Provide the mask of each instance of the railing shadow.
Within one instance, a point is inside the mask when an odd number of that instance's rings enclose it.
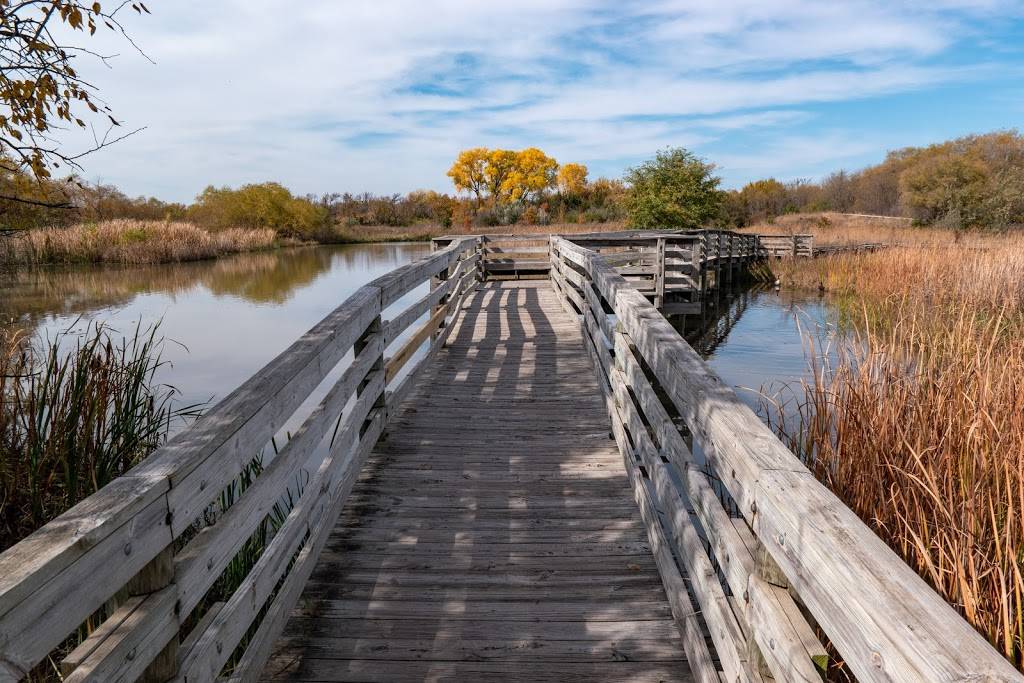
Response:
[[[467,303],[446,348],[428,369],[367,466],[349,508],[336,527],[277,654],[268,667],[268,676],[285,679],[337,677],[416,680],[543,679],[578,677],[606,680],[687,678],[688,672],[644,531],[614,442],[609,439],[606,413],[594,372],[583,350],[578,321],[561,310],[547,282],[523,285],[485,283]]]

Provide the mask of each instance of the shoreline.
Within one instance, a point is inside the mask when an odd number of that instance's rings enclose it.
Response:
[[[0,237],[0,272],[11,272],[40,267],[101,266],[137,266],[182,263],[212,260],[237,254],[301,247],[334,246],[403,242],[424,243],[441,236],[498,233],[522,235],[622,230],[622,224],[603,223],[499,226],[474,228],[446,228],[440,225],[400,227],[380,226],[362,226],[358,233],[349,228],[335,228],[332,235],[324,239],[305,239],[275,236],[269,229],[234,229],[212,232],[187,223],[124,221],[108,221],[104,223],[26,231]]]

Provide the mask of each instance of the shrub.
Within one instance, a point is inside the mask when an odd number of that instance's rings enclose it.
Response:
[[[712,220],[717,214],[721,198],[717,188],[721,179],[713,174],[714,166],[681,147],[656,153],[656,158],[628,171],[625,180],[630,185],[626,201],[629,223],[633,228],[699,228]]]
[[[327,209],[306,199],[294,197],[289,190],[277,183],[269,183],[244,185],[238,189],[207,187],[189,209],[189,215],[194,221],[211,230],[220,230],[230,228],[268,228],[283,236],[310,240],[327,222]]]

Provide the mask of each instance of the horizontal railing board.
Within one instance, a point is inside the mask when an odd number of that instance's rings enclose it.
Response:
[[[305,544],[295,560],[289,580],[282,588],[266,613],[232,674],[232,680],[257,682],[261,676],[264,664],[270,656],[273,645],[283,630],[287,619],[298,599],[328,537],[329,528],[337,517],[355,482],[359,467],[383,431],[384,415],[379,411],[371,420],[369,427],[361,438],[352,460],[352,467],[345,470],[341,475],[340,482],[332,495],[333,505],[324,514],[323,519],[330,520],[311,531],[310,541]]]
[[[619,409],[619,415],[632,440],[634,452],[646,470],[654,493],[654,501],[666,521],[676,554],[682,560],[691,589],[697,600],[719,657],[719,663],[729,681],[749,681],[747,655],[742,633],[711,563],[683,502],[655,452],[655,448],[635,406],[620,372],[617,368],[611,368],[610,381]]]
[[[345,502],[334,498],[337,488],[345,486],[345,477],[354,480],[361,465],[360,455],[363,449],[348,450],[350,444],[361,443],[358,432],[373,408],[374,403],[384,390],[384,376],[378,369],[339,429],[337,444],[307,485],[308,491],[302,495],[256,564],[211,623],[207,631],[198,637],[192,655],[182,668],[181,679],[196,682],[214,680],[268,599],[302,544],[323,545],[317,534],[326,536],[337,515],[330,513]],[[310,539],[304,540],[308,531],[312,534]],[[297,577],[290,575],[288,580],[295,581]]]
[[[546,254],[548,250],[547,241],[542,242],[538,241],[538,244],[532,246],[515,244],[511,246],[492,246],[489,244],[480,250],[485,254],[485,258],[495,254],[504,255],[516,255],[527,254],[531,255],[540,254]]]
[[[777,680],[817,681],[827,662],[827,654],[786,590],[767,585],[755,575],[755,557],[744,543],[706,475],[700,471],[693,456],[643,372],[625,335],[621,334],[616,340],[616,357],[619,361],[625,384],[629,386],[660,445],[659,454],[669,461],[663,467],[676,470],[673,476],[685,486],[688,500],[701,524],[702,531],[724,577],[733,594],[743,599],[742,614],[747,620],[746,630],[752,630],[761,650]]]
[[[144,597],[139,604],[90,654],[73,672],[64,677],[64,681],[71,683],[133,681],[140,677],[150,661],[162,651],[166,643],[177,636],[179,622],[175,613],[175,589],[173,585]]]
[[[646,488],[637,471],[631,448],[616,409],[614,400],[604,372],[600,370],[597,374],[611,420],[612,432],[622,454],[624,466],[634,493],[634,500],[638,507],[650,540],[654,557],[668,598],[673,617],[679,628],[682,642],[692,674],[699,683],[724,683],[711,657],[697,613],[689,597],[685,582],[674,561],[655,509]],[[595,368],[609,368],[611,361],[602,345],[594,346],[591,335],[585,335],[584,346],[593,360]],[[591,315],[584,314],[584,320],[596,326]]]
[[[449,294],[451,288],[457,285],[459,280],[466,274],[472,272],[479,265],[479,255],[475,254],[458,262],[456,267],[445,280],[427,294],[390,320],[383,323],[385,346],[390,345],[398,336],[421,316],[427,312],[443,298]]]
[[[205,528],[175,559],[181,611],[187,616],[260,523],[271,511],[300,469],[311,466],[310,456],[316,457],[316,448],[328,432],[359,384],[364,381],[384,347],[379,331],[367,337],[365,346],[331,389],[247,490],[213,525]]]

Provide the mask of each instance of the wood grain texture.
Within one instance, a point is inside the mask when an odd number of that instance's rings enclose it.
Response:
[[[566,314],[547,281],[487,283],[470,293],[446,344],[422,375],[367,463],[264,673],[265,680],[625,680],[693,680],[621,458],[609,434],[603,396],[583,346],[578,318]]]

